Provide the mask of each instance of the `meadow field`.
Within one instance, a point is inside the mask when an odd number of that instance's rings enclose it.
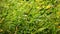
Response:
[[[0,34],[60,34],[60,0],[0,0]]]

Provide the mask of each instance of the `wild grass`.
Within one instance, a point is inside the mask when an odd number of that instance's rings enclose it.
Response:
[[[60,34],[60,0],[0,0],[0,34]]]

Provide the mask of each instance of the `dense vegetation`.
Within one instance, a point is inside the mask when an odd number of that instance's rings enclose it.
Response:
[[[60,0],[0,0],[0,34],[60,34]]]

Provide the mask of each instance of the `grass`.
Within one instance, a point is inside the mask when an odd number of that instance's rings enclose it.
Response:
[[[60,34],[60,0],[0,0],[0,34]]]

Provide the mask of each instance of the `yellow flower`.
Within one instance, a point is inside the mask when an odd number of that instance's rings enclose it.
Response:
[[[48,9],[52,7],[49,5],[45,8]]]
[[[0,29],[0,33],[1,32],[4,30]]]
[[[57,28],[60,28],[60,26],[57,26]]]

